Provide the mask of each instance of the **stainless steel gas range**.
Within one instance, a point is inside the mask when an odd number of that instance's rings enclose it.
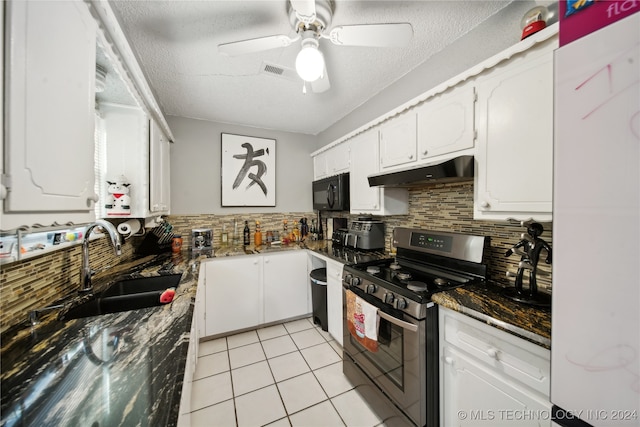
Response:
[[[397,250],[396,259],[385,259],[345,266],[343,272],[344,307],[343,312],[344,351],[343,370],[346,376],[376,401],[371,403],[373,408],[387,407],[383,416],[387,425],[437,426],[439,422],[438,332],[437,307],[430,299],[433,293],[486,280],[486,265],[482,263],[487,237],[404,228],[395,228],[392,239]],[[377,310],[379,320],[375,346],[369,346],[354,334],[352,313],[347,306],[354,298],[361,304]]]

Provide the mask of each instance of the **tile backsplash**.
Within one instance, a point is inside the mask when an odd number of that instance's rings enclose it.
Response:
[[[408,215],[380,217],[385,222],[386,236],[386,250],[390,251],[391,234],[394,227],[408,227],[482,235],[492,238],[486,256],[490,278],[508,287],[507,271],[516,272],[520,257],[515,254],[507,258],[504,253],[521,239],[521,234],[527,231],[517,223],[473,220],[473,183],[442,184],[410,189],[410,202]],[[0,273],[0,332],[26,320],[28,311],[43,307],[79,288],[79,274],[81,262],[81,246],[78,245],[22,261],[2,266]],[[269,230],[282,230],[282,221],[287,220],[290,224],[299,222],[301,218],[307,218],[310,226],[311,219],[317,217],[315,212],[288,212],[290,213],[218,215],[207,214],[195,215],[173,215],[166,218],[173,227],[173,233],[182,235],[184,248],[191,248],[191,228],[209,228],[213,230],[214,246],[219,246],[223,224],[231,241],[236,219],[240,243],[245,220],[249,221],[252,239],[256,220],[260,222],[263,233]],[[95,269],[127,261],[133,257],[136,239],[129,240],[124,246],[123,256],[116,258],[108,241],[103,238],[91,242],[91,266]],[[543,264],[547,254],[543,252],[539,266],[538,287],[546,292],[551,290],[551,266]],[[544,231],[541,237],[552,246],[552,223],[543,223]],[[343,217],[353,220],[363,215],[323,212],[323,217]]]
[[[499,222],[473,219],[473,182],[442,184],[409,189],[409,215],[388,216],[379,218],[385,222],[386,242],[386,250],[389,251],[393,227],[419,228],[431,230],[457,232],[490,237],[490,245],[485,255],[490,279],[502,285],[508,286],[514,284],[506,278],[507,271],[516,273],[520,257],[514,254],[509,257],[505,256],[506,251],[521,240],[521,234],[526,232],[526,228],[521,226],[519,222]],[[551,266],[544,263],[547,255],[543,250],[539,264],[538,286],[540,290],[550,292],[551,288]],[[552,248],[552,222],[541,223],[544,229],[542,237]],[[334,215],[345,217],[350,221],[363,215]]]
[[[21,261],[1,266],[0,272],[0,332],[4,332],[10,327],[26,321],[28,313],[32,310],[43,308],[55,301],[71,294],[80,288],[80,271],[82,260],[81,244],[73,246]],[[128,261],[133,258],[133,245],[127,241],[122,248],[122,255],[117,258],[107,237],[90,241],[90,265],[92,269],[99,270],[105,267]]]

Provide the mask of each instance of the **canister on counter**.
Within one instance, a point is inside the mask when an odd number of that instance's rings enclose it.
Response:
[[[172,239],[172,252],[175,253],[180,253],[180,252],[182,248],[183,239],[182,239],[181,235],[175,235]]]
[[[200,250],[211,249],[212,247],[213,236],[212,229],[206,229],[192,229],[192,236],[191,240],[192,244],[192,250]]]

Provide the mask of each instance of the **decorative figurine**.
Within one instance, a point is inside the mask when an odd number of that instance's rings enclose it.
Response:
[[[105,205],[105,209],[108,217],[119,217],[131,215],[131,200],[129,194],[130,190],[129,188],[130,184],[125,176],[121,175],[114,181],[107,181],[108,186],[107,188],[108,196]]]
[[[514,253],[521,254],[521,258],[517,272],[515,282],[515,295],[507,295],[519,301],[533,303],[540,300],[538,290],[536,278],[537,276],[537,266],[540,258],[540,254],[543,249],[547,251],[546,264],[551,264],[552,260],[552,250],[549,244],[544,240],[538,237],[545,231],[541,224],[534,222],[527,225],[527,232],[530,238],[525,237],[516,244],[510,249],[506,251],[505,256],[508,257]],[[523,292],[523,278],[526,270],[529,270],[529,290],[528,295]]]

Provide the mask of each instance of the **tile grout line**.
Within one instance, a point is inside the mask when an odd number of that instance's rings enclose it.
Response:
[[[332,363],[312,369],[307,360],[301,351],[326,344],[338,355],[340,360],[334,363],[341,363],[343,357],[330,343],[335,340],[330,341],[319,331],[320,327],[312,323],[311,327],[291,332],[287,329],[284,323],[281,324],[287,334],[272,337],[265,339],[261,339],[259,334],[257,333],[258,329],[254,330],[258,338],[258,342],[264,355],[265,359],[235,368],[231,367],[230,351],[228,337],[224,337],[226,346],[226,350],[219,351],[204,355],[198,355],[198,359],[225,351],[227,356],[232,396],[231,398],[199,409],[190,413],[193,413],[218,404],[233,400],[235,421],[238,427],[238,414],[236,400],[235,389],[233,383],[233,370],[250,366],[265,361],[270,372],[273,383],[249,392],[242,394],[241,396],[275,385],[286,415],[283,417],[268,423],[270,424],[282,420],[286,418],[289,424],[292,425],[290,417],[304,411],[328,401],[331,405],[343,424],[347,424],[333,402],[332,399],[354,390],[354,388],[344,391],[330,398],[314,371],[325,368],[333,364]],[[298,352],[300,356],[307,366],[310,371],[280,381],[280,383],[311,373],[313,377],[318,383],[326,398],[321,401],[291,413],[288,412],[271,366],[268,360]],[[282,337],[287,335],[297,349],[290,352],[268,358],[262,342]],[[295,333],[307,331],[314,330],[322,337],[323,342],[306,347],[300,348],[291,335]],[[253,342],[238,346],[232,349],[241,348],[256,343]],[[201,378],[195,381],[210,377],[211,376]],[[304,318],[310,323],[309,318]]]

